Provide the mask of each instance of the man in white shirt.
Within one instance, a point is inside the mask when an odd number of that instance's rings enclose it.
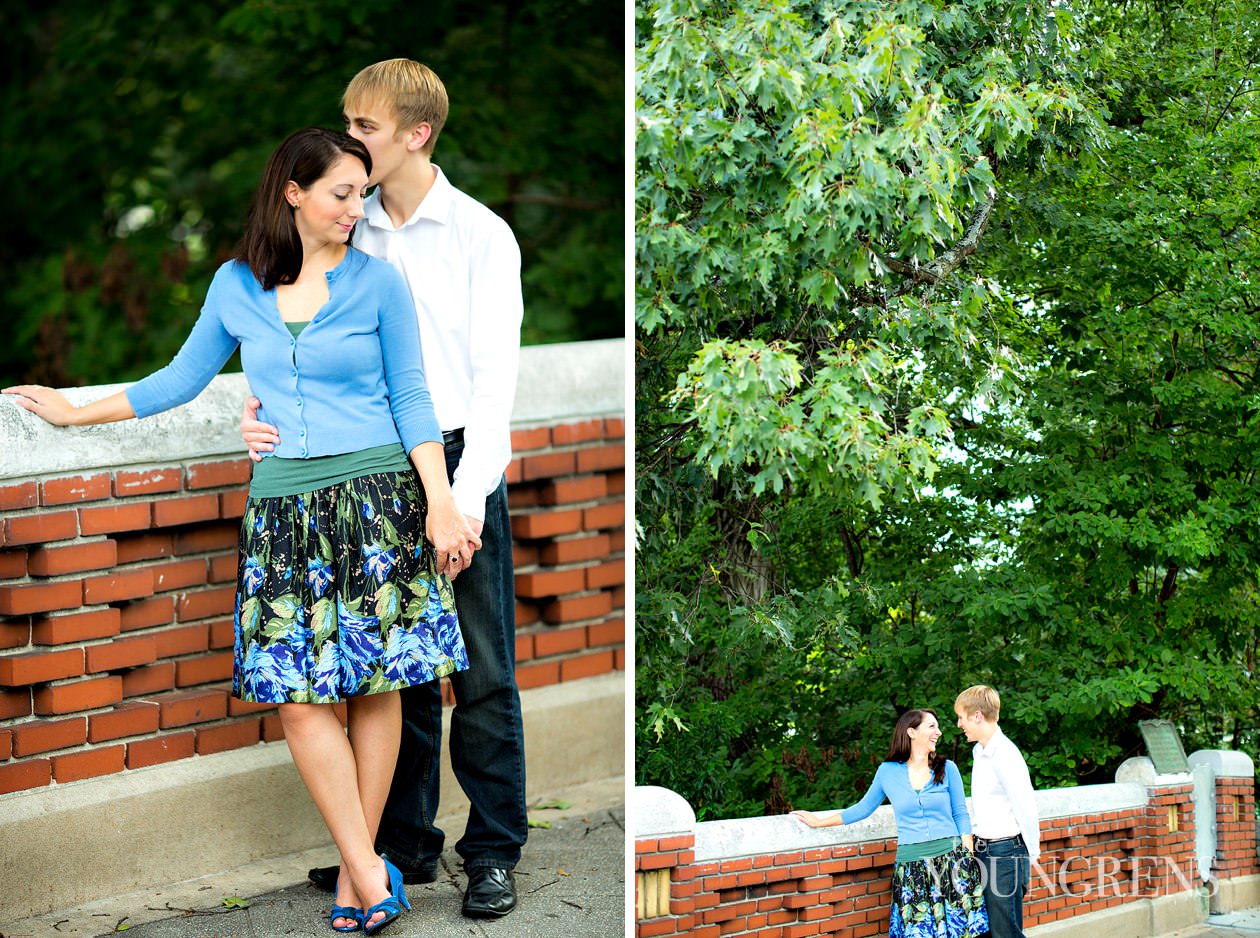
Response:
[[[974,685],[961,693],[954,704],[958,727],[974,744],[971,792],[975,854],[986,870],[985,899],[993,938],[1023,938],[1023,900],[1030,880],[1030,864],[1040,856],[1040,828],[1033,789],[1025,760],[1015,744],[1004,735],[998,724],[1000,701],[997,691],[985,685]]]
[[[504,472],[510,460],[510,419],[516,383],[522,313],[519,248],[508,225],[492,211],[455,188],[430,158],[449,109],[445,87],[431,69],[409,59],[393,59],[364,68],[349,84],[342,98],[347,132],[366,145],[373,163],[369,185],[377,185],[352,236],[355,246],[392,264],[405,277],[417,310],[426,380],[446,442],[447,465],[455,498],[481,542],[449,559],[459,617],[471,667],[451,677],[454,694],[450,747],[453,770],[471,805],[466,830],[456,846],[468,877],[462,912],[469,917],[500,917],[515,909],[517,898],[512,874],[528,832],[521,705],[515,679],[515,606],[511,539]],[[442,710],[439,682],[402,690],[403,725],[400,758],[375,842],[402,870],[408,884],[434,881],[445,835],[437,827]],[[252,451],[273,440],[274,429],[258,423],[248,409],[241,429]],[[334,888],[336,867],[310,871],[316,885]]]

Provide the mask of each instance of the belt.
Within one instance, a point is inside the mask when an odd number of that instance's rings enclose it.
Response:
[[[974,845],[977,850],[985,848],[991,845],[1014,843],[1023,844],[1022,833],[1017,835],[1000,838],[984,838],[977,836],[974,837]]]
[[[453,445],[462,443],[464,440],[464,428],[460,428],[446,431],[443,432],[443,445],[448,447]]]

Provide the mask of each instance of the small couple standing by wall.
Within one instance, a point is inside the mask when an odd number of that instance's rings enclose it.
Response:
[[[1023,938],[1023,899],[1028,887],[1031,864],[1040,854],[1039,822],[1030,777],[1023,756],[997,725],[1001,699],[993,688],[977,684],[960,693],[954,704],[958,727],[973,744],[972,803],[974,822],[968,813],[961,775],[956,764],[935,752],[941,732],[936,714],[930,709],[909,710],[898,719],[888,753],[865,796],[854,806],[827,814],[795,810],[792,815],[814,828],[854,823],[868,817],[886,798],[892,805],[897,823],[898,843],[892,886],[890,938],[972,938],[989,933],[998,938]]]

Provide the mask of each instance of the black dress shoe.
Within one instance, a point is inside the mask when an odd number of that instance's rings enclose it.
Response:
[[[469,880],[462,906],[462,911],[465,916],[476,918],[495,918],[505,916],[517,906],[517,897],[513,877],[510,871],[493,868],[482,867],[469,872]]]
[[[308,871],[308,878],[311,883],[321,890],[331,893],[335,891],[339,869],[338,865],[329,867],[313,868]],[[396,864],[403,873],[403,880],[406,885],[414,885],[431,883],[436,881],[436,869],[414,869]]]

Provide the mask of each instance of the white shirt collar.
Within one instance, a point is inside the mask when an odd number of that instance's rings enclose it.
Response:
[[[434,163],[435,177],[434,182],[412,215],[400,226],[395,226],[381,203],[379,186],[364,203],[364,221],[374,227],[389,231],[400,230],[413,224],[423,218],[441,224],[447,224],[454,196],[454,188],[438,166]]]
[[[988,744],[977,743],[974,755],[977,756],[990,757],[994,756],[1000,747],[999,744],[1006,739],[999,726],[990,738]]]

